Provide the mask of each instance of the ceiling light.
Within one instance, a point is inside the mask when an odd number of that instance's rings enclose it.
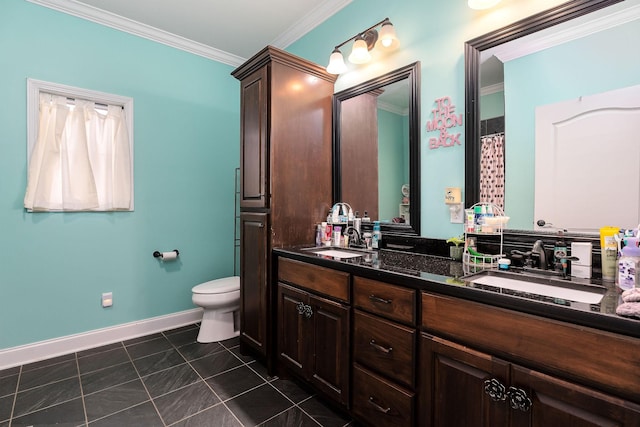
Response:
[[[347,67],[344,61],[343,55],[339,49],[335,48],[330,57],[329,65],[326,68],[327,72],[333,74],[339,74],[343,73],[347,71]]]
[[[501,0],[468,0],[468,6],[472,9],[481,10],[490,8],[498,4]]]
[[[356,64],[363,64],[369,62],[371,58],[366,42],[362,36],[358,36],[355,41],[353,45],[351,54],[349,56],[349,62]]]
[[[378,46],[387,49],[396,47],[398,43],[394,27],[387,17],[384,20],[361,32],[341,43],[336,46],[331,54],[329,64],[326,69],[330,74],[341,74],[347,70],[342,52],[338,49],[349,42],[354,41],[351,53],[347,59],[354,64],[363,64],[371,61],[371,55],[369,51]],[[376,28],[381,26],[380,33]]]

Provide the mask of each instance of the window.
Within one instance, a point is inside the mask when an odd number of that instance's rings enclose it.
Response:
[[[24,204],[28,211],[133,211],[133,99],[84,89],[28,79],[27,83],[28,99],[27,105],[28,175]]]

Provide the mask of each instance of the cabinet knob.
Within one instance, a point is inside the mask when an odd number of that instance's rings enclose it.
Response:
[[[298,302],[296,305],[297,310],[299,315],[303,315],[305,311],[305,304],[301,303],[303,302]]]
[[[531,408],[532,402],[525,391],[517,387],[511,386],[506,393],[509,398],[509,403],[512,408],[526,412]]]
[[[310,318],[313,314],[312,307],[309,305],[305,305],[304,308],[304,314],[306,318]]]
[[[369,299],[374,302],[386,304],[391,304],[392,302],[393,301],[389,299],[385,299],[372,294],[372,295],[369,296]]]
[[[385,347],[381,345],[376,343],[375,340],[371,339],[370,341],[370,345],[372,346],[377,350],[386,354],[389,354],[394,349],[391,347]]]
[[[372,396],[370,396],[368,401],[374,408],[380,412],[384,413],[386,414],[390,412],[391,408],[389,407],[385,408],[381,406],[377,403],[375,402],[375,398]]]
[[[484,390],[486,394],[490,396],[492,400],[497,401],[502,401],[506,400],[507,396],[506,389],[505,385],[493,377],[492,379],[488,379],[484,381]]]

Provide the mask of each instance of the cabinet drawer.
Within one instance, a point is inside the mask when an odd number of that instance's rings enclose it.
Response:
[[[325,295],[347,302],[349,302],[349,274],[347,273],[294,260],[283,258],[278,258],[278,279],[285,282]]]
[[[354,277],[354,301],[356,306],[370,312],[377,314],[402,322],[412,324],[416,324],[416,291],[412,289],[360,277]]]
[[[413,388],[415,384],[414,362],[416,335],[415,330],[357,310],[354,313],[354,357],[355,361],[407,387]]]
[[[353,371],[353,412],[362,420],[372,426],[385,427],[412,426],[414,417],[414,393],[407,391],[380,377],[356,364]]]

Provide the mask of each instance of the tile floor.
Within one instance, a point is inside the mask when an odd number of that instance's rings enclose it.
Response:
[[[189,326],[0,371],[0,427],[39,426],[70,426],[74,427],[131,426],[141,427],[166,426],[302,426],[307,427],[352,425],[349,419],[331,409],[315,396],[292,381],[268,376],[264,366],[250,357],[242,356],[239,351],[237,338],[219,343],[201,344],[196,342],[198,325]]]

